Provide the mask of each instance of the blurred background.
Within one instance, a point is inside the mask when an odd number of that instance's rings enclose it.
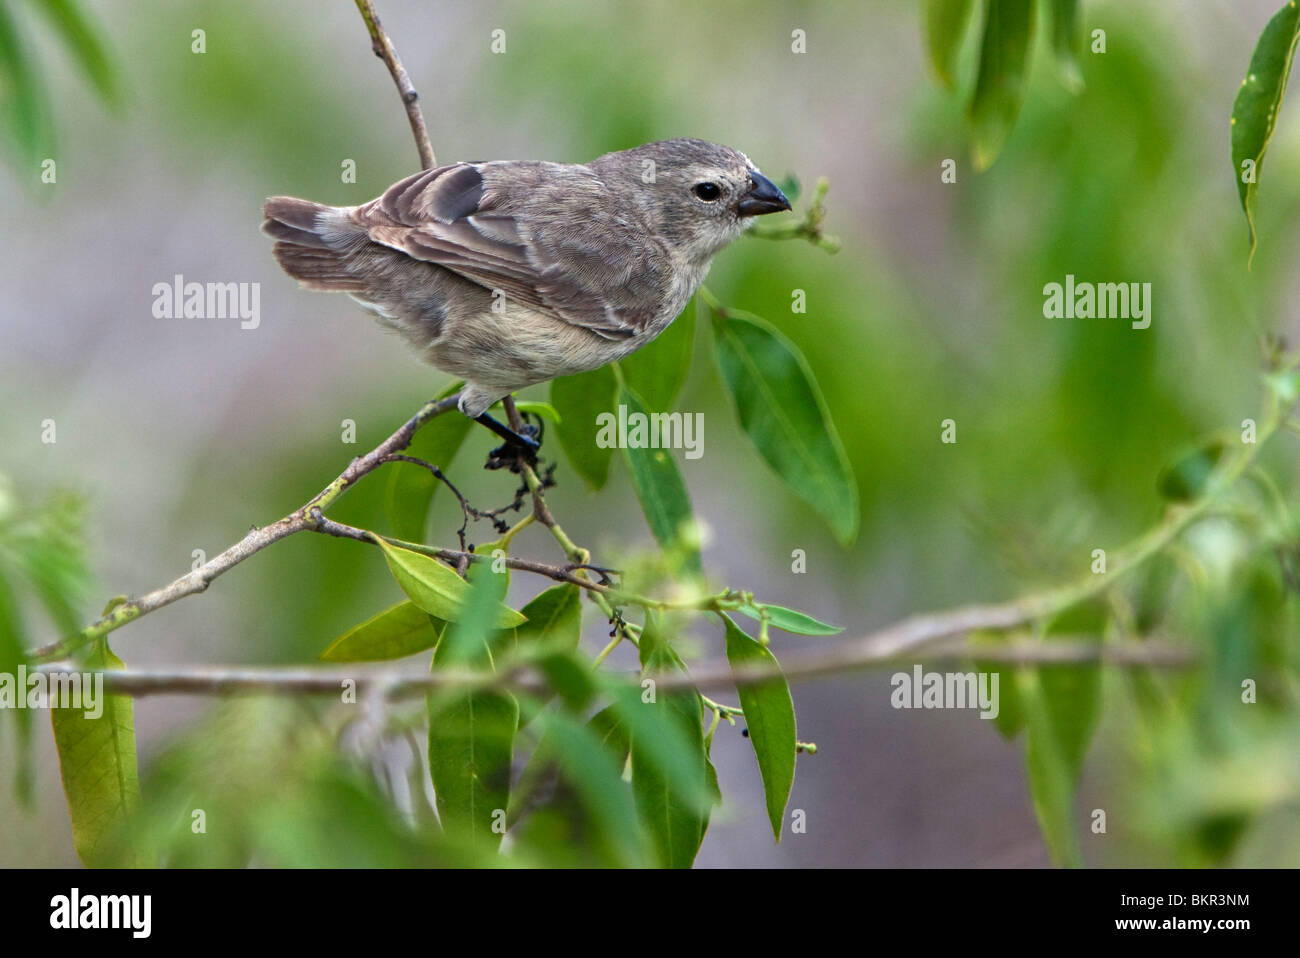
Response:
[[[1083,2],[1084,29],[1106,29],[1107,53],[1082,57],[1085,91],[1070,94],[1040,50],[1022,114],[996,166],[980,175],[970,165],[962,97],[942,89],[926,63],[919,5],[911,2],[425,2],[381,0],[377,7],[417,88],[439,160],[525,158],[578,162],[655,139],[693,135],[738,147],[772,178],[830,179],[827,228],[844,242],[835,256],[806,243],[742,240],[717,259],[708,285],[725,303],[766,316],[804,350],[833,412],[860,484],[861,534],[848,550],[767,469],[736,426],[701,327],[691,374],[675,408],[705,413],[705,456],[677,460],[710,536],[704,559],[710,578],[863,633],[914,612],[1007,597],[1086,574],[1092,548],[1114,548],[1160,519],[1159,470],[1210,433],[1259,415],[1260,335],[1295,334],[1300,315],[1300,114],[1284,111],[1261,178],[1260,252],[1246,271],[1247,236],[1228,150],[1228,111],[1274,0]],[[419,165],[401,106],[350,2],[89,2],[121,70],[122,105],[106,109],[24,3],[14,3],[54,105],[56,185],[11,149],[0,164],[0,467],[25,502],[66,487],[84,496],[93,585],[78,608],[89,622],[110,594],[146,592],[300,504],[448,383],[343,297],[304,293],[277,268],[259,228],[263,199],[282,192],[344,206],[368,200]],[[790,808],[807,812],[807,833],[772,842],[750,744],[724,724],[712,749],[724,796],[697,860],[701,866],[1037,866],[1049,863],[1025,780],[1023,737],[1008,741],[971,711],[895,711],[884,671],[794,684],[800,738],[820,748],[800,758]],[[1267,778],[1279,761],[1300,768],[1295,710],[1204,740],[1204,702],[1165,727],[1139,726],[1126,676],[1106,672],[1100,731],[1087,758],[1078,809],[1107,808],[1109,833],[1082,836],[1085,858],[1100,865],[1300,863],[1296,781]],[[376,554],[356,543],[298,535],[238,566],[206,592],[115,633],[113,649],[131,666],[310,662],[339,633],[401,597]],[[1249,663],[1295,668],[1295,612],[1274,568],[1249,556],[1215,587],[1182,595],[1178,637],[1213,648],[1231,641]],[[37,719],[37,804],[26,810],[0,788],[0,867],[76,864],[48,724]],[[606,557],[653,545],[621,462],[604,490],[591,493],[562,459],[550,504],[574,539]],[[1043,318],[1043,286],[1070,274],[1087,281],[1152,283],[1153,324]],[[260,283],[261,322],[155,319],[152,286],[185,280]],[[209,700],[164,696],[135,706],[143,773],[211,712]],[[472,433],[451,472],[474,501],[508,502],[511,477],[478,469],[494,439]],[[382,479],[349,492],[334,517],[365,527],[382,525]],[[1201,792],[1225,774],[1245,792],[1248,822]],[[1293,490],[1292,447],[1283,438],[1265,457],[1284,489]],[[452,543],[459,516],[445,495],[435,505],[433,541]],[[515,542],[520,555],[554,560],[553,542],[533,528]],[[700,630],[699,657],[720,658],[721,636]],[[825,639],[773,634],[776,654]],[[608,627],[588,611],[587,640],[599,649]],[[956,420],[958,443],[940,444],[940,421]],[[806,550],[807,574],[791,574],[791,550]],[[0,782],[10,780],[13,754],[5,735]],[[940,183],[945,158],[957,159],[957,183]],[[807,313],[790,312],[794,288],[807,291]],[[807,53],[790,52],[793,29],[806,30]],[[206,54],[191,53],[192,30],[206,31]],[[57,443],[40,442],[45,419],[57,422]],[[356,421],[356,445],[340,442],[345,419]],[[490,52],[496,29],[505,30],[506,53]],[[518,603],[538,585],[515,578]]]

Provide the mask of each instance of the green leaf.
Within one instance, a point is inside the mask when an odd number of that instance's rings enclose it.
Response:
[[[1231,113],[1231,148],[1234,172],[1241,204],[1247,220],[1250,238],[1250,256],[1252,260],[1257,244],[1255,217],[1257,204],[1258,180],[1264,157],[1273,135],[1286,88],[1300,31],[1300,6],[1289,1],[1267,24],[1254,50],[1246,76],[1236,96]]]
[[[801,352],[770,323],[752,315],[729,310],[714,312],[714,329],[718,361],[741,425],[763,458],[782,480],[826,520],[841,543],[849,545],[856,537],[859,521],[857,489],[851,468],[824,399]]]
[[[772,680],[738,687],[738,695],[763,782],[766,804],[775,840],[779,842],[785,810],[794,780],[797,742],[794,707],[788,683],[779,673]],[[730,618],[724,615],[726,634],[726,654],[730,665],[737,669],[754,666],[780,668],[776,658],[770,651],[738,628]]]
[[[622,777],[624,751],[620,753],[610,735],[585,726],[564,712],[544,712],[539,719],[545,730],[545,738],[566,782],[573,786],[587,814],[593,840],[614,862],[632,867],[648,864],[632,789]]]
[[[5,3],[0,3],[0,116],[19,150],[24,163],[33,164],[50,150],[53,142],[53,131],[49,120],[50,112],[44,89],[28,56],[31,46],[29,40],[20,33]]]
[[[1017,693],[1024,713],[1026,729],[1026,767],[1036,815],[1053,859],[1057,864],[1078,867],[1083,864],[1074,807],[1075,794],[1086,751],[1096,727],[1100,701],[1100,669],[1086,665],[1017,671]]]
[[[1059,72],[1065,85],[1071,92],[1078,93],[1084,89],[1084,83],[1079,61],[1082,44],[1082,31],[1080,27],[1080,13],[1079,0],[1051,0],[1052,24],[1052,46]]]
[[[514,640],[517,647],[530,646],[533,652],[543,645],[556,651],[535,663],[546,677],[551,687],[576,710],[575,700],[588,700],[595,690],[589,659],[574,656],[580,642],[582,610],[580,588],[571,584],[562,584],[547,590],[535,597],[522,610],[529,620],[515,630]],[[520,727],[528,725],[536,716],[535,703],[540,707],[553,698],[553,694],[544,694],[521,703]]]
[[[1046,701],[1046,708],[1055,740],[1068,770],[1076,783],[1081,773],[1085,757],[1099,720],[1101,673],[1097,666],[1087,664],[1044,668],[1039,670],[1039,686]]]
[[[515,404],[517,409],[521,413],[530,413],[536,415],[557,425],[562,422],[562,417],[551,403],[542,401],[517,400]]]
[[[454,837],[468,838],[475,847],[497,848],[502,837],[509,805],[513,743],[519,720],[519,707],[514,697],[506,692],[488,690],[429,696],[426,703],[429,717],[428,758],[438,813],[445,832]],[[460,620],[450,625],[433,656],[432,671],[450,667],[493,668],[493,620],[505,590],[504,579],[482,564],[471,566],[471,591],[465,602]]]
[[[547,700],[556,695],[560,697],[565,708],[576,713],[585,709],[599,691],[599,684],[595,669],[590,658],[574,649],[547,654],[536,659],[536,667],[544,677],[550,689]]]
[[[619,361],[625,382],[633,388],[651,410],[661,412],[669,411],[689,373],[695,335],[697,301],[693,301],[673,323],[652,342]]]
[[[580,638],[582,609],[580,587],[566,582],[546,590],[530,601],[521,611],[528,621],[517,628],[516,642],[538,645],[555,644],[559,649],[576,650]]]
[[[16,685],[18,666],[26,661],[25,645],[20,611],[12,592],[0,569],[0,677],[8,675],[15,684],[16,694],[24,694]],[[31,738],[32,722],[30,710],[22,708],[0,710],[0,724],[6,717],[6,713],[12,714],[15,732],[14,736],[17,755],[15,779],[15,794],[22,803],[28,804],[32,796],[33,776]]]
[[[521,623],[503,616],[502,609],[521,619],[519,615],[501,604],[509,585],[505,575],[493,572],[489,563],[471,563],[468,572],[467,593],[460,616],[446,629],[435,651],[437,665],[483,669],[494,669],[493,657],[504,648],[512,636],[508,630]]]
[[[925,7],[925,29],[927,49],[931,65],[943,83],[951,89],[956,87],[956,63],[962,40],[965,34],[970,17],[971,0],[927,0]]]
[[[595,489],[601,488],[607,480],[614,448],[601,448],[596,443],[597,415],[613,411],[617,389],[615,375],[611,367],[605,366],[589,372],[552,380],[550,391],[551,402],[562,418],[554,430],[571,464],[588,485]]]
[[[675,460],[669,450],[633,447],[630,442],[624,451],[635,489],[650,530],[656,540],[670,557],[678,557],[687,573],[701,574],[702,568],[698,545],[690,539],[690,530],[695,526],[689,494]],[[638,413],[648,417],[649,412],[640,397],[625,384],[619,392],[619,403],[627,407],[629,419]]]
[[[619,721],[616,707],[609,706],[599,712],[590,719],[586,726],[600,737],[602,744],[611,749],[620,760],[627,758],[631,745],[627,728]]]
[[[62,782],[70,814],[74,847],[86,867],[116,867],[144,865],[144,857],[131,845],[129,832],[141,801],[133,721],[133,702],[128,695],[103,695],[102,713],[91,719],[85,709],[59,708],[51,710],[52,727],[60,762]],[[122,670],[123,664],[101,639],[94,644],[85,664],[88,670]]]
[[[120,101],[120,90],[117,72],[100,37],[102,29],[91,23],[74,0],[40,0],[34,5],[47,16],[78,64],[106,103],[115,104]]]
[[[426,555],[392,545],[378,537],[372,537],[382,550],[393,576],[412,602],[428,614],[444,621],[455,621],[460,618],[470,591],[469,585],[450,568],[438,560]],[[497,628],[507,628],[519,625],[526,621],[526,617],[498,602],[492,624]]]
[[[435,646],[445,625],[408,600],[397,604],[353,628],[335,640],[319,655],[322,660],[333,662],[357,662],[399,659]]]
[[[771,604],[763,604],[761,609],[749,603],[735,610],[758,621],[762,621],[763,611],[767,613],[769,625],[790,633],[813,636],[835,635],[843,632],[844,628],[823,622],[803,612]]]
[[[1187,502],[1198,498],[1204,493],[1209,480],[1226,450],[1223,440],[1211,440],[1198,449],[1184,455],[1162,471],[1157,481],[1158,492],[1166,501]]]
[[[1027,79],[1035,21],[1036,0],[987,0],[976,86],[967,112],[972,129],[974,162],[977,170],[987,170],[997,158],[1015,124],[1023,99]]]
[[[595,690],[589,659],[574,656],[581,636],[581,589],[571,584],[561,584],[545,591],[534,598],[522,610],[529,620],[515,630],[514,639],[516,647],[529,646],[531,653],[544,646],[556,651],[536,663],[546,677],[550,686],[576,711],[575,700],[587,701]],[[536,716],[536,709],[553,699],[553,693],[530,698],[521,704],[520,727],[527,726]]]
[[[422,542],[426,539],[428,516],[435,495],[442,484],[427,469],[412,463],[395,462],[386,466],[389,472],[386,490],[385,511],[393,537],[407,541]],[[417,432],[405,454],[426,461],[444,470],[449,468],[470,430],[473,421],[456,411],[437,416]],[[463,382],[454,382],[434,398],[444,398],[458,392],[463,386]]]
[[[636,715],[630,723],[626,708],[617,713],[621,722],[630,728],[632,784],[639,816],[649,831],[659,861],[664,867],[683,868],[691,866],[704,836],[714,796],[709,791],[706,766],[708,762],[701,719],[702,702],[697,692],[691,690],[655,694],[653,702],[631,705]],[[639,642],[643,677],[685,670],[653,618],[649,613]]]
[[[973,664],[977,673],[987,673],[990,677],[997,676],[998,687],[997,700],[998,712],[991,721],[1002,737],[1009,741],[1013,740],[1024,727],[1025,721],[1018,688],[1017,669],[1008,667],[998,663],[976,659]]]
[[[467,837],[476,844],[499,845],[510,797],[510,775],[514,736],[518,723],[519,707],[512,695],[503,692],[481,691],[464,695],[450,703],[431,705],[428,753],[439,818],[448,834],[458,837]]]

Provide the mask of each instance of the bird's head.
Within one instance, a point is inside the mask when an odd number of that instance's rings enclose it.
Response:
[[[601,157],[589,164],[609,187],[628,197],[647,224],[692,262],[705,263],[740,234],[760,215],[791,209],[790,203],[779,188],[760,173],[743,153],[723,145],[696,139],[681,138],[656,142]]]

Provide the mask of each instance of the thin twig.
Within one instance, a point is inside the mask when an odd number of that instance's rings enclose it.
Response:
[[[605,585],[577,575],[569,568],[536,561],[506,556],[499,558],[510,569],[538,574],[560,582],[569,583],[594,592],[607,592],[610,588]],[[463,563],[495,561],[491,554],[443,548],[409,542],[386,536],[380,536],[384,541],[396,546],[440,559],[458,567]],[[374,545],[374,533],[329,519],[315,509],[313,531]]]
[[[436,157],[428,135],[427,129],[419,103],[419,96],[399,58],[393,45],[384,29],[370,0],[354,0],[372,39],[372,50],[386,65],[400,94],[417,148],[423,170],[436,167]]]
[[[358,480],[383,464],[387,457],[407,447],[418,429],[434,417],[456,408],[459,394],[439,400],[431,400],[392,434],[371,451],[352,460],[345,470],[319,493],[298,509],[268,526],[253,529],[237,543],[185,575],[141,597],[114,606],[100,618],[80,632],[35,650],[30,654],[36,662],[67,656],[95,639],[103,637],[134,620],[187,596],[205,591],[212,581],[241,562],[277,541],[299,532],[318,527],[314,515],[333,504]]]

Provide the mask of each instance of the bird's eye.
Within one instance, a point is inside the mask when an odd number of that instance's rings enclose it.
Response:
[[[694,186],[693,191],[696,196],[702,200],[709,202],[717,200],[721,194],[721,189],[716,183],[710,182],[703,182]]]

